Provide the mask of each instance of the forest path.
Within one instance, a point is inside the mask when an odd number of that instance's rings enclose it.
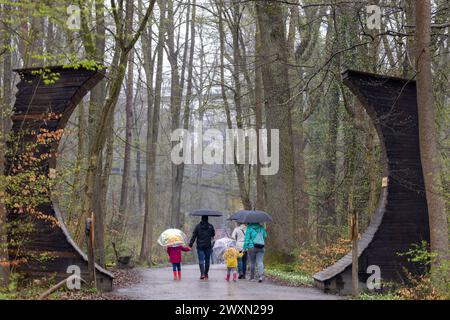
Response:
[[[341,299],[342,297],[326,294],[319,290],[314,288],[302,287],[291,287],[279,285],[268,281],[261,283],[245,280],[241,280],[235,283],[231,281],[229,283],[225,281],[226,269],[224,265],[215,264],[211,266],[209,274],[209,280],[200,280],[198,266],[196,265],[182,265],[182,281],[176,281],[172,280],[172,272],[171,267],[161,268],[141,269],[143,279],[139,284],[124,288],[116,289],[113,293],[133,299],[150,300],[160,299],[165,300],[244,300],[248,299],[255,300],[332,300]]]

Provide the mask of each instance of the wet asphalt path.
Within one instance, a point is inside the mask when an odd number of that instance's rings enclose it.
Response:
[[[341,298],[334,295],[325,294],[318,289],[305,287],[289,287],[276,284],[266,281],[262,283],[247,281],[249,280],[239,280],[235,283],[231,281],[229,283],[225,281],[226,269],[224,265],[212,265],[209,274],[209,280],[200,280],[198,266],[196,265],[182,265],[182,281],[176,281],[172,280],[172,271],[170,267],[164,268],[141,269],[143,279],[139,284],[124,288],[116,289],[114,293],[131,299],[152,300],[158,299],[165,300],[274,300],[333,300]]]

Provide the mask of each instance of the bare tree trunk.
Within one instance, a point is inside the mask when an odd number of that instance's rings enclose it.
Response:
[[[257,134],[259,138],[260,131],[262,127],[262,116],[264,105],[264,97],[262,77],[260,55],[261,45],[260,32],[260,28],[258,22],[256,22],[255,42],[256,46],[256,58],[255,81],[255,118]],[[256,204],[255,206],[257,210],[265,210],[265,186],[264,177],[261,173],[261,166],[259,152],[261,147],[260,142],[258,137],[257,143],[258,161],[256,167]]]
[[[30,43],[29,51],[26,52],[26,58],[24,61],[24,66],[30,67],[42,65],[45,62],[39,59],[43,56],[44,44],[44,17],[39,16],[31,14],[30,28],[31,34],[29,39]],[[39,6],[38,1],[36,1],[36,5]]]
[[[338,121],[339,91],[338,85],[337,83],[338,79],[331,79],[332,82],[330,90],[330,95],[328,104],[329,108],[328,130],[327,137],[325,144],[325,152],[324,175],[326,182],[323,197],[323,208],[320,213],[318,220],[319,226],[318,238],[327,241],[331,241],[334,237],[333,232],[330,232],[330,228],[335,228],[337,223],[336,204],[336,164],[337,158],[336,154],[338,129],[339,119]]]
[[[136,161],[135,165],[136,169],[136,178],[137,204],[136,209],[141,213],[143,202],[144,189],[142,184],[141,173],[141,158],[142,160],[141,149],[140,137],[141,127],[140,129],[137,117],[137,113],[136,108],[133,113],[134,117],[134,144],[136,151]]]
[[[416,6],[415,1],[403,0],[403,4],[405,9],[405,21],[407,26],[406,31],[411,34],[411,36],[406,37],[406,44],[404,53],[403,68],[402,72],[403,72],[402,76],[406,78],[413,76],[414,68],[415,67],[413,62],[415,49],[414,37],[412,35],[412,28],[416,23],[415,21],[416,17]]]
[[[262,75],[264,90],[267,129],[279,129],[279,170],[278,174],[267,176],[267,210],[273,214],[274,222],[270,225],[271,235],[268,248],[272,248],[270,254],[275,258],[284,258],[290,254],[293,247],[293,236],[294,192],[293,188],[294,182],[294,164],[292,142],[291,111],[290,90],[287,66],[288,62],[285,26],[282,11],[282,5],[277,2],[256,2],[257,19],[260,27],[261,39]],[[277,143],[273,140],[270,144]]]
[[[241,13],[239,4],[236,2],[232,8],[232,21],[231,26],[233,49],[233,70],[234,94],[234,105],[236,112],[236,125],[238,129],[243,129],[242,101],[241,103],[242,93],[240,80],[241,72],[241,58],[239,41],[240,25]],[[249,195],[249,186],[247,187],[245,183],[245,165],[235,162],[235,166],[241,198],[244,209],[251,210],[252,206]]]
[[[172,132],[180,127],[180,115],[183,91],[185,79],[185,74],[187,51],[187,43],[189,32],[189,27],[186,28],[185,44],[181,69],[181,78],[180,80],[179,67],[177,61],[177,52],[174,45],[174,31],[175,25],[172,0],[168,0],[168,37],[169,59],[171,66],[171,126]],[[181,228],[181,214],[180,210],[181,204],[181,197],[184,169],[183,164],[177,165],[172,163],[171,171],[172,171],[171,193],[170,220],[170,226],[177,228]],[[187,15],[189,18],[191,6],[188,4]],[[172,142],[172,146],[176,144],[178,142]],[[189,116],[186,123],[189,124]],[[194,20],[190,23],[193,24]]]
[[[165,22],[166,8],[166,4],[165,0],[158,1],[160,12],[160,18],[157,51],[157,64],[154,96],[152,92],[151,93],[153,80],[153,64],[151,61],[151,42],[148,43],[148,47],[144,46],[145,54],[145,68],[147,83],[147,100],[148,98],[147,123],[146,170],[145,213],[140,255],[140,261],[145,262],[151,265],[153,234],[153,229],[156,217],[156,199],[155,195],[156,189],[156,157],[159,129],[159,125],[161,101],[162,73],[164,54],[164,38],[166,27]],[[151,27],[146,33],[146,39],[151,39]]]
[[[120,198],[119,210],[116,224],[118,233],[121,234],[126,226],[124,224],[126,212],[128,208],[129,196],[129,181],[130,177],[131,155],[132,136],[133,114],[133,80],[134,60],[133,62],[134,55],[132,50],[129,55],[128,62],[128,69],[126,91],[126,102],[125,109],[126,117],[125,138],[124,157]]]
[[[187,89],[186,93],[184,109],[183,114],[183,129],[188,130],[190,121],[190,105],[192,102],[193,78],[193,74],[195,41],[195,34],[196,4],[196,0],[192,0],[192,8],[190,30],[189,58],[187,69]],[[179,177],[179,184],[175,190],[178,193],[173,201],[179,202],[174,205],[179,210],[181,202],[181,196],[182,186],[184,174],[184,163],[177,166],[177,177]],[[183,221],[179,217],[178,221],[179,227],[183,227]],[[188,14],[189,16],[189,9]],[[187,42],[187,35],[186,40]]]
[[[233,37],[233,62],[234,66],[233,75],[235,89],[234,100],[236,112],[236,125],[239,129],[243,128],[242,118],[241,97],[241,93],[239,76],[240,72],[239,63],[239,31],[238,18],[239,14],[235,8],[233,14],[234,20],[231,24]],[[225,77],[225,67],[224,63],[225,49],[225,32],[223,24],[223,8],[222,4],[217,4],[219,15],[218,23],[220,47],[220,78],[222,98],[226,115],[228,130],[233,128],[230,108],[226,94]],[[236,155],[234,155],[234,162],[241,200],[244,209],[251,210],[252,207],[248,191],[245,184],[245,178],[244,165],[237,163]]]
[[[437,258],[434,265],[436,271],[441,266],[448,262],[449,251],[448,230],[448,223],[445,208],[445,204],[442,193],[441,168],[437,142],[437,133],[435,125],[435,109],[433,103],[433,98],[430,45],[431,39],[431,5],[429,0],[416,1],[416,40],[417,50],[416,54],[417,66],[417,97],[419,132],[419,138],[421,154],[421,160],[428,207],[431,245],[431,250],[437,254]],[[443,274],[434,273],[436,280],[440,281],[448,279],[448,270]]]
[[[68,225],[71,225],[72,221],[79,218],[77,214],[79,210],[80,199],[82,198],[83,194],[81,190],[82,179],[82,175],[83,169],[85,165],[86,149],[86,129],[85,104],[83,101],[77,106],[78,112],[78,120],[77,143],[77,154],[75,162],[74,176],[73,183],[73,191],[71,195],[70,205],[66,219]]]
[[[104,102],[106,94],[106,81],[103,80],[91,90],[88,114],[87,136],[88,140],[88,150],[87,158],[91,160],[94,156],[97,162],[96,167],[101,168],[95,172],[95,178],[94,183],[96,187],[93,188],[93,198],[100,200],[93,203],[92,208],[94,213],[96,225],[94,229],[95,235],[94,248],[96,260],[104,265],[104,219],[105,213],[103,210],[104,206],[101,202],[102,194],[102,157],[101,152],[96,158],[91,152],[94,148],[96,130],[100,123],[101,108]],[[87,4],[79,2],[82,10],[81,20],[82,38],[87,57],[94,60],[100,64],[104,64],[105,46],[106,44],[105,39],[106,31],[104,10],[105,10],[104,0],[97,0],[95,3],[95,31],[93,34],[89,27],[90,13],[83,7]],[[85,216],[81,209],[80,214],[75,232],[75,239],[80,244],[84,244],[85,235],[82,230]],[[85,200],[86,192],[82,192],[80,199],[83,204]],[[85,184],[87,180],[87,175],[86,173]]]
[[[304,155],[303,102],[302,95],[294,92],[292,97],[294,106],[291,111],[293,136],[294,164],[294,172],[295,176],[294,181],[295,202],[294,203],[295,209],[293,218],[295,231],[296,240],[303,241],[308,241],[308,204],[309,206],[308,197],[305,192],[306,183]],[[290,21],[288,37],[289,61],[292,66],[301,65],[300,59],[296,59],[295,51],[295,42],[297,26],[299,25],[299,8],[293,5],[290,9]],[[290,84],[298,83],[301,73],[298,67],[291,67],[289,70]]]
[[[104,214],[98,216],[96,221],[95,236],[95,255],[98,265],[105,266],[105,223],[107,211],[107,197],[109,186],[109,180],[112,167],[113,160],[114,142],[114,137],[113,133],[114,129],[114,120],[112,115],[107,128],[106,149],[104,155],[104,164],[102,169],[99,189],[100,191],[100,197],[99,201],[100,210],[98,210]]]
[[[119,2],[119,7],[114,7],[112,11],[115,23],[119,31],[116,42],[116,50],[111,67],[110,78],[111,80],[108,97],[104,103],[99,119],[99,124],[96,129],[90,149],[90,155],[84,188],[84,192],[85,196],[82,205],[82,217],[88,217],[93,210],[94,204],[94,189],[96,185],[95,181],[99,168],[99,161],[107,136],[108,121],[114,112],[117,101],[126,71],[126,67],[128,60],[128,55],[133,48],[148,20],[153,10],[154,0],[150,2],[145,14],[141,20],[138,29],[134,34],[132,33],[133,11],[133,0],[126,1],[125,11],[123,7],[123,2]],[[124,19],[121,15],[125,14]]]

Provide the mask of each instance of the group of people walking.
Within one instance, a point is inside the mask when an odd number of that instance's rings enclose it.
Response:
[[[236,241],[236,248],[243,255],[236,258],[238,262],[239,279],[246,279],[247,263],[247,258],[250,262],[250,280],[255,280],[256,265],[258,268],[259,282],[262,282],[264,277],[264,265],[263,261],[265,249],[265,240],[267,237],[267,233],[264,227],[258,223],[252,223],[248,225],[241,222],[232,232],[231,238]]]
[[[247,272],[247,263],[249,260],[250,268],[250,276],[249,280],[257,280],[261,283],[264,279],[264,264],[265,240],[267,237],[267,233],[264,227],[258,223],[249,223],[251,224],[238,223],[232,233],[231,237],[234,241],[234,245],[226,249],[223,255],[227,268],[226,280],[230,281],[231,275],[234,282],[237,279],[245,279]],[[190,251],[195,242],[196,244],[197,253],[200,272],[200,280],[207,280],[210,267],[211,257],[213,253],[213,242],[215,235],[215,230],[212,224],[208,223],[208,216],[202,216],[200,222],[196,225],[189,243],[189,247],[181,246],[167,248],[169,259],[173,266],[174,280],[181,280],[181,251]],[[258,279],[256,279],[256,266],[258,269]]]

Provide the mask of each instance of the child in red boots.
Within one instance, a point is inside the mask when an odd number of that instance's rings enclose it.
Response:
[[[169,260],[172,264],[173,272],[173,279],[176,280],[181,280],[181,267],[182,257],[181,253],[182,251],[187,252],[191,250],[189,247],[181,246],[183,245],[179,245],[177,246],[173,246],[167,247],[167,252],[169,256]]]

